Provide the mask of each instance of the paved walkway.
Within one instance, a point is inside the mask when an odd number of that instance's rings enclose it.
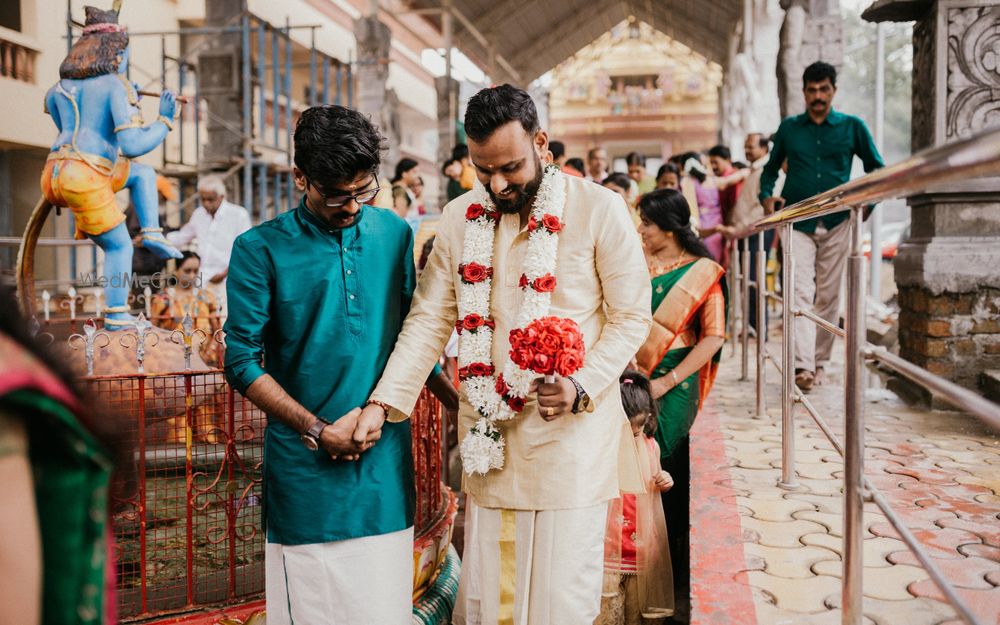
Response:
[[[791,492],[777,488],[781,463],[779,380],[773,367],[769,368],[768,419],[754,419],[753,354],[750,381],[739,382],[740,359],[727,346],[718,382],[692,433],[692,519],[693,623],[717,625],[840,624],[843,461],[802,407],[796,409],[797,472],[803,490]],[[887,391],[875,389],[866,398],[866,476],[884,493],[984,625],[1000,625],[1000,439],[963,413],[912,409]],[[957,616],[884,517],[871,503],[865,508],[864,591],[865,622],[880,625],[939,625],[957,623]],[[843,426],[842,374],[835,362],[830,382],[808,396],[841,438]]]

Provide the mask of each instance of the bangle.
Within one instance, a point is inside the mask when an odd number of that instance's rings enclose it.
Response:
[[[385,403],[374,399],[370,399],[366,402],[364,407],[368,407],[370,405],[375,405],[381,408],[385,413],[387,417],[391,410],[389,406]]]
[[[164,124],[168,128],[168,132],[173,130],[173,121],[162,115],[157,116],[157,121],[158,121]]]
[[[673,381],[673,384],[675,387],[679,385],[679,382],[675,370],[671,370],[670,374]]]

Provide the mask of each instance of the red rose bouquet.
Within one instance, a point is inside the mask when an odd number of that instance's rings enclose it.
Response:
[[[546,377],[546,382],[551,383],[556,373],[565,378],[576,372],[583,366],[586,348],[583,335],[577,323],[571,319],[548,316],[533,321],[523,329],[512,330],[510,334],[510,356],[514,364],[525,370],[530,370]]]

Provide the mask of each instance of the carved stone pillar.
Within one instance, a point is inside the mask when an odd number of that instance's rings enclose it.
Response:
[[[777,65],[779,101],[782,118],[804,112],[804,103],[802,95],[802,73],[807,66],[817,61],[824,61],[840,69],[843,63],[843,24],[838,0],[780,0],[781,8],[785,10],[785,17],[779,35],[780,43]]]
[[[985,178],[936,189],[908,199],[912,210],[911,234],[897,256],[895,274],[900,296],[900,353],[904,358],[970,388],[981,387],[987,369],[1000,369],[1000,178]],[[1000,9],[994,0],[942,0],[919,2],[912,0],[882,0],[872,5],[862,16],[871,21],[914,21],[912,144],[914,151],[964,138],[1000,124]]]
[[[389,71],[389,57],[391,46],[391,32],[388,26],[372,15],[355,19],[354,26],[358,58],[355,75],[357,87],[357,109],[371,118],[387,141],[387,151],[383,156],[380,177],[387,182],[391,177],[396,163],[399,159],[400,132],[398,110],[398,99],[395,93],[386,87]]]

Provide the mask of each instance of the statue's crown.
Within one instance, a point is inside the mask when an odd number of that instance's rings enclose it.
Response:
[[[85,21],[84,34],[107,32],[124,32],[126,28],[118,23],[119,13],[115,10],[105,10],[90,6],[85,6]]]

